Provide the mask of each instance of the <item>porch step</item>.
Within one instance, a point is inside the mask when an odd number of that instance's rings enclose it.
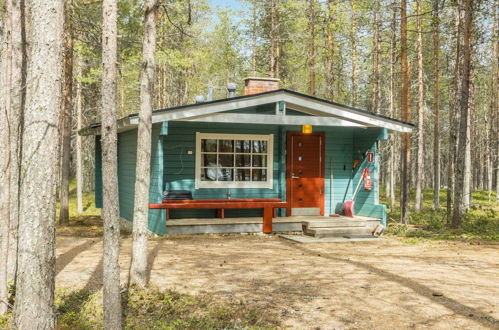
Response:
[[[379,224],[379,220],[366,218],[353,218],[339,217],[341,218],[319,219],[314,219],[302,222],[302,229],[304,234],[318,238],[333,237],[342,237],[348,235],[371,235],[374,227]]]
[[[311,229],[307,228],[303,231],[305,235],[312,236],[317,238],[332,237],[342,237],[346,235],[370,235],[372,230],[372,229],[365,227],[337,227],[335,228],[317,228]]]

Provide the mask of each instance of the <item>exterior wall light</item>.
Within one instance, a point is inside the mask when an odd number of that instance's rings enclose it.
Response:
[[[302,125],[302,133],[305,134],[311,134],[313,131],[313,126],[311,125]]]

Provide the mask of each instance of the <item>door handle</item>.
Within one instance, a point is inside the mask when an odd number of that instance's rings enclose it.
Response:
[[[293,175],[292,175],[291,178],[294,179],[298,179],[301,178]]]

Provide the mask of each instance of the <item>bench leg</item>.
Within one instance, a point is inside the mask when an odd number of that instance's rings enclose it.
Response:
[[[225,215],[224,209],[217,209],[217,217],[221,219],[224,219]]]
[[[273,208],[271,207],[266,207],[264,208],[263,221],[263,233],[270,234],[273,232],[272,226],[273,214]]]

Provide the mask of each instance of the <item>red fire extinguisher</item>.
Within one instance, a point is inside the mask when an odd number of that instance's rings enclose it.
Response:
[[[371,184],[371,177],[369,173],[369,168],[368,170],[367,168],[363,170],[363,177],[364,185],[364,189],[370,191],[372,187]]]

